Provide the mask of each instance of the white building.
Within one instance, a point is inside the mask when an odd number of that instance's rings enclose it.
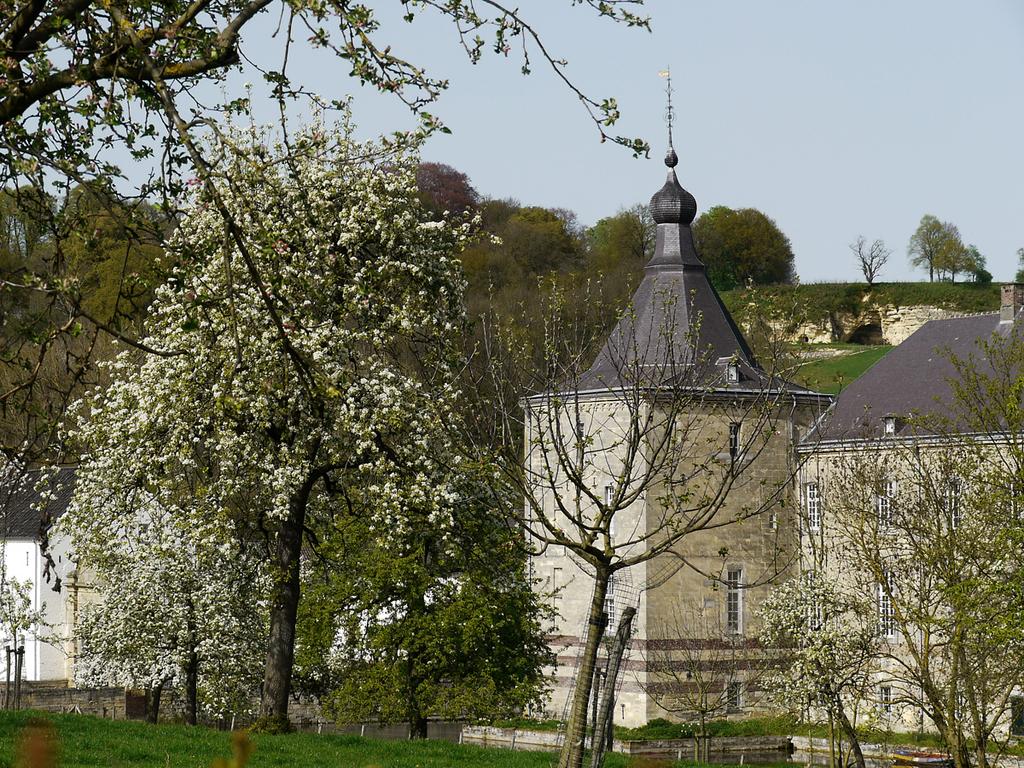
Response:
[[[61,540],[49,541],[45,552],[41,543],[46,527],[68,508],[73,491],[74,473],[73,468],[60,468],[52,477],[47,504],[40,509],[41,495],[35,487],[41,475],[38,471],[18,472],[0,491],[0,532],[3,548],[0,564],[0,602],[4,614],[0,619],[0,675],[14,677],[15,659],[6,649],[16,647],[8,616],[13,598],[12,580],[27,586],[28,613],[42,613],[42,625],[18,637],[16,643],[24,648],[22,679],[30,681],[67,681],[70,677],[69,639],[74,590],[68,588],[67,578],[73,575],[73,567],[67,557],[67,543]]]

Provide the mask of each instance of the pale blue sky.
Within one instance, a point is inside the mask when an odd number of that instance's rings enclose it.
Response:
[[[883,279],[919,279],[907,264],[906,245],[922,214],[931,213],[958,225],[965,240],[980,247],[996,280],[1010,280],[1016,268],[1016,251],[1024,241],[1024,0],[873,0],[648,0],[654,33],[621,28],[566,0],[519,0],[523,15],[535,22],[552,51],[569,60],[569,73],[592,97],[616,96],[624,115],[616,132],[646,137],[652,145],[651,160],[636,160],[624,149],[601,143],[575,98],[537,60],[531,77],[520,76],[518,60],[489,57],[474,68],[464,59],[450,26],[425,19],[411,26],[398,21],[398,0],[377,0],[390,43],[400,52],[452,84],[435,109],[455,133],[430,140],[424,158],[448,163],[467,173],[482,194],[574,210],[587,225],[625,205],[648,200],[664,179],[664,82],[656,73],[670,64],[675,80],[680,181],[696,196],[701,211],[717,204],[759,207],[790,236],[803,282],[857,278],[848,246],[858,234],[883,239],[894,252]],[[347,67],[298,47],[292,53],[292,75],[327,96],[355,95],[354,117],[363,134],[386,132],[414,124],[401,104],[363,89],[346,76]]]

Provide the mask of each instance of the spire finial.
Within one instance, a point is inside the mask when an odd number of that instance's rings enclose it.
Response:
[[[667,103],[666,116],[666,120],[668,131],[668,148],[665,159],[665,164],[670,168],[674,168],[678,162],[678,158],[675,152],[673,144],[673,131],[674,109],[672,103],[672,93],[673,93],[670,67],[658,73],[660,76],[666,79],[666,97]]]

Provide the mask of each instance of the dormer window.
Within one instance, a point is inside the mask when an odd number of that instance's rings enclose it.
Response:
[[[727,382],[730,384],[737,384],[740,380],[739,364],[735,361],[730,361],[727,366]]]
[[[897,416],[892,414],[890,414],[883,417],[883,434],[887,436],[893,436],[896,434],[899,427],[899,420]]]

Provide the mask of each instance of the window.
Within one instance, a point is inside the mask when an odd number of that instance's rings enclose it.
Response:
[[[810,482],[805,484],[805,507],[807,518],[808,531],[812,532],[816,532],[820,530],[821,526],[821,511],[819,490],[817,482]]]
[[[607,626],[611,632],[615,626],[616,618],[615,589],[615,583],[616,581],[614,573],[609,578],[604,603],[604,612],[607,619]]]
[[[584,459],[586,444],[586,430],[582,416],[577,413],[575,425],[576,458],[578,466],[582,466]]]
[[[896,487],[895,481],[887,480],[882,483],[880,493],[875,497],[876,505],[877,519],[879,528],[887,528],[892,524],[894,508],[895,493]]]
[[[895,619],[891,596],[893,589],[894,581],[892,571],[885,570],[883,576],[885,583],[877,584],[878,598],[879,633],[888,639],[895,635]]]
[[[768,523],[771,530],[778,530],[779,519],[778,516],[778,510],[774,508],[770,510]]]
[[[960,525],[962,518],[962,497],[963,485],[961,480],[957,478],[951,478],[946,481],[944,504],[946,513],[949,517],[950,527],[955,530]]]
[[[1024,697],[1017,696],[1010,699],[1011,718],[1010,725],[1010,731],[1011,735],[1020,736],[1024,735]]]
[[[731,384],[739,383],[740,377],[739,367],[738,363],[734,361],[729,363],[727,366],[727,382]]]
[[[820,603],[814,590],[816,577],[814,571],[809,571],[804,574],[805,585],[811,590],[812,600],[811,604],[807,608],[807,619],[809,628],[813,631],[819,630],[823,624],[823,611]]]
[[[741,457],[741,437],[740,433],[741,425],[738,423],[731,423],[729,426],[729,454],[732,461],[738,461]]]
[[[615,486],[611,484],[607,484],[604,489],[603,500],[606,513],[611,511],[611,516],[608,520],[608,535],[613,541],[615,537],[615,514],[619,510],[612,510],[615,490]]]
[[[559,611],[562,596],[561,591],[563,584],[562,567],[553,567],[550,584],[552,599],[552,608],[557,612]]]
[[[884,685],[879,687],[879,711],[883,714],[888,715],[892,713],[892,686]]]
[[[884,432],[885,435],[895,435],[897,430],[897,418],[893,415],[888,415],[883,418]]]
[[[726,631],[733,634],[742,634],[742,612],[743,614],[742,595],[743,573],[742,567],[731,567],[727,569],[726,590]]]
[[[726,697],[726,709],[728,713],[737,713],[742,711],[743,705],[743,689],[742,682],[738,681],[729,681],[727,684]]]

